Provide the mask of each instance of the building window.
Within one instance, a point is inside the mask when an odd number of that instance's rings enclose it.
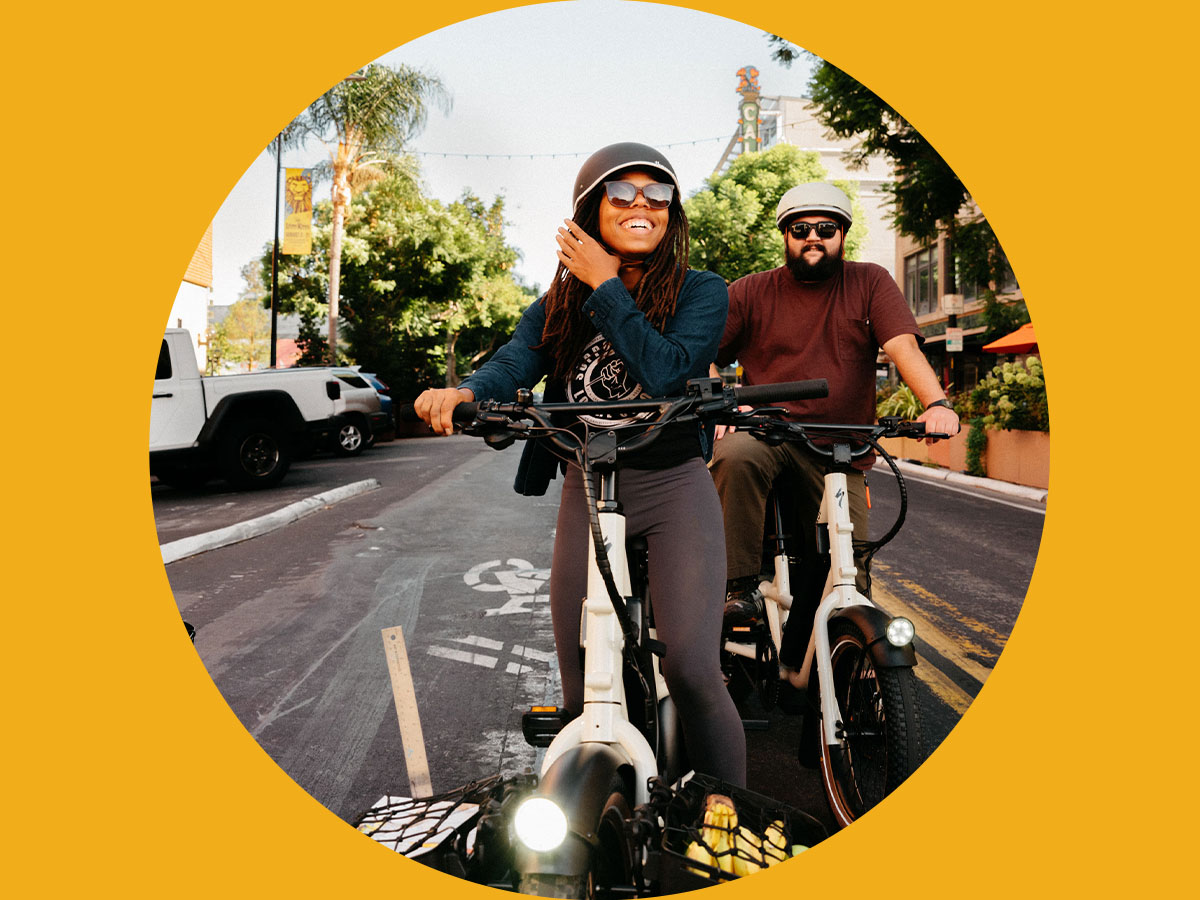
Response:
[[[997,287],[997,293],[1011,293],[1017,291],[1019,288],[1018,282],[1006,256],[1002,254],[1001,259],[1001,274],[999,283]]]
[[[915,315],[919,316],[936,312],[938,308],[938,250],[936,245],[905,258],[904,266],[905,282],[905,296]]]

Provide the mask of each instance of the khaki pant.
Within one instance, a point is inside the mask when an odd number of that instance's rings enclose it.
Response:
[[[759,574],[762,563],[762,543],[767,495],[776,477],[785,471],[793,473],[799,492],[795,500],[801,530],[799,538],[810,546],[793,548],[795,555],[809,556],[815,532],[814,527],[824,489],[824,460],[805,451],[797,444],[788,443],[772,446],[744,432],[732,432],[716,442],[710,468],[722,505],[726,540],[728,580]],[[847,475],[851,517],[856,540],[867,540],[869,514],[865,493],[865,478],[861,472],[853,471]],[[857,552],[854,561],[858,569],[855,586],[866,596],[869,591],[869,573]]]

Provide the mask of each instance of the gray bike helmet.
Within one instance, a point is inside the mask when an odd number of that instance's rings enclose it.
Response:
[[[793,187],[784,194],[777,207],[777,226],[782,229],[786,220],[796,215],[812,215],[824,213],[840,220],[848,230],[853,220],[850,199],[842,190],[831,184],[823,182],[810,182]]]
[[[577,213],[581,202],[590,192],[611,175],[622,170],[638,168],[660,172],[675,189],[676,199],[682,200],[679,183],[671,165],[662,153],[647,145],[631,142],[623,142],[609,145],[593,153],[585,162],[579,171],[574,185],[572,216]]]

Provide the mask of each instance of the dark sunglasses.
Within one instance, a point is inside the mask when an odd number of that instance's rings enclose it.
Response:
[[[836,222],[821,222],[817,223],[793,222],[786,226],[786,230],[796,239],[805,239],[811,230],[815,228],[818,238],[827,239],[834,237],[841,228]]]
[[[611,181],[603,183],[608,201],[615,207],[622,208],[631,207],[640,191],[650,209],[660,210],[669,207],[674,194],[674,187],[668,184],[653,182],[640,187],[628,181]]]

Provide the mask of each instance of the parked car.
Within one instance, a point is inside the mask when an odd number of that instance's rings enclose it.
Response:
[[[360,369],[356,369],[359,375],[375,389],[379,396],[383,413],[387,416],[387,422],[383,429],[378,431],[373,431],[371,438],[371,443],[378,441],[390,441],[396,438],[396,424],[394,414],[393,400],[390,394],[390,387],[375,374],[364,372]]]
[[[390,428],[390,414],[383,412],[381,394],[356,370],[335,368],[331,370],[342,384],[341,394],[334,404],[342,422],[332,445],[333,452],[342,456],[356,456],[373,443],[377,435],[388,432]]]

